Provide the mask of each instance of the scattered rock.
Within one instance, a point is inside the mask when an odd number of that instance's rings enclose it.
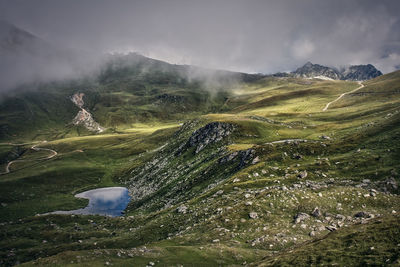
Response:
[[[216,196],[221,195],[225,192],[222,190],[220,190],[215,193]]]
[[[392,177],[390,178],[385,181],[388,186],[395,190],[398,188],[398,184],[396,180]]]
[[[258,156],[256,157],[252,160],[252,164],[256,164],[256,163],[260,162],[260,160]]]
[[[297,159],[298,160],[303,158],[303,156],[299,154],[295,154],[294,156],[293,154],[293,159]]]
[[[371,218],[372,216],[372,215],[363,211],[359,212],[354,215],[354,217],[359,218]]]
[[[377,195],[377,191],[374,189],[370,189],[370,196],[375,197]]]
[[[321,139],[328,140],[332,139],[331,138],[331,137],[324,135],[323,136],[322,134]]]
[[[176,209],[178,213],[186,214],[188,209],[187,206],[183,205],[180,206]]]
[[[299,172],[300,173],[296,176],[301,179],[302,179],[307,177],[308,175],[307,171],[306,170]]]
[[[311,215],[314,217],[320,217],[322,214],[319,208],[317,207],[312,211]]]
[[[337,228],[335,226],[331,225],[327,226],[325,228],[330,231],[332,232],[337,230]]]
[[[310,216],[308,214],[304,213],[297,213],[299,214],[295,215],[294,220],[295,223],[297,224],[309,218]]]
[[[257,219],[258,218],[258,214],[255,212],[250,212],[249,214],[249,218],[253,219]]]

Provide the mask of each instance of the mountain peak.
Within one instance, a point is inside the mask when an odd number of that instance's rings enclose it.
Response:
[[[314,64],[309,61],[302,67],[312,67]]]
[[[352,80],[359,81],[371,79],[383,74],[371,64],[363,65],[352,65],[340,71],[334,68],[312,63],[309,61],[292,73],[297,77],[309,78],[322,77],[331,79],[336,80]]]
[[[377,69],[372,64],[368,64],[366,65],[354,65],[349,67],[342,72],[343,78],[345,80],[355,80],[359,81],[366,80],[382,75],[382,72]]]
[[[20,28],[9,22],[4,20],[0,20],[0,47],[7,50],[14,50],[18,48],[16,47],[19,47],[39,41],[39,38],[32,34]]]
[[[307,62],[306,64],[299,68],[295,71],[292,73],[297,77],[311,78],[316,77],[325,77],[331,79],[337,80],[341,78],[341,76],[339,72],[335,69],[324,66],[317,64],[312,64],[311,62]]]

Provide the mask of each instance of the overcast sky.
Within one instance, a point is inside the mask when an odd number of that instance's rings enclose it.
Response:
[[[371,63],[386,73],[400,67],[400,0],[289,0],[265,1],[241,0],[211,1],[171,0],[145,1],[57,0],[0,0],[0,17],[54,44],[78,49],[104,52],[113,51],[126,52],[135,51],[147,56],[178,64],[192,64],[207,67],[240,71],[270,73],[281,71],[291,71],[308,61],[336,67],[348,64],[364,64]]]

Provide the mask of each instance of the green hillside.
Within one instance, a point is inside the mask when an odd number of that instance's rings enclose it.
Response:
[[[16,161],[8,167],[10,172],[0,175],[0,265],[9,266],[20,262],[24,266],[100,266],[104,265],[123,266],[187,266],[237,266],[241,265],[284,266],[337,265],[341,266],[400,265],[399,243],[400,181],[400,71],[363,82],[365,87],[345,95],[323,111],[326,104],[361,86],[355,82],[266,76],[206,70],[193,67],[172,65],[131,54],[131,58],[118,57],[111,59],[98,76],[80,80],[37,85],[35,90],[22,91],[2,100],[0,107],[1,140],[0,151],[2,173],[11,159]],[[36,215],[52,211],[82,208],[87,205],[87,200],[74,198],[75,193],[106,186],[124,186],[130,190],[132,199],[122,217],[75,215]],[[97,134],[70,124],[79,109],[68,99],[76,92],[84,93],[85,106],[107,131]],[[49,150],[32,150],[33,145],[57,151],[56,155],[49,158]]]

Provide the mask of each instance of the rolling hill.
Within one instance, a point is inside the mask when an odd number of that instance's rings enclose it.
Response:
[[[399,230],[400,116],[400,72],[389,73],[363,82],[364,88],[354,81],[314,79],[289,76],[260,75],[208,70],[197,67],[173,65],[134,54],[111,56],[97,76],[73,80],[36,84],[34,89],[25,87],[13,95],[2,99],[0,109],[2,169],[11,161],[10,172],[0,175],[0,264],[6,266],[20,263],[24,266],[43,265],[119,266],[136,265],[165,265],[220,266],[257,265],[270,266],[349,265],[353,266],[399,264]],[[71,210],[87,206],[87,200],[74,198],[75,193],[104,186],[123,186],[129,189],[132,199],[121,218],[90,215],[37,215],[58,210]],[[80,109],[70,100],[72,94],[83,93],[83,105],[106,130],[98,134],[70,123]],[[48,151],[31,149],[35,146],[55,150],[58,154],[50,158]],[[348,92],[325,111],[324,106]]]

